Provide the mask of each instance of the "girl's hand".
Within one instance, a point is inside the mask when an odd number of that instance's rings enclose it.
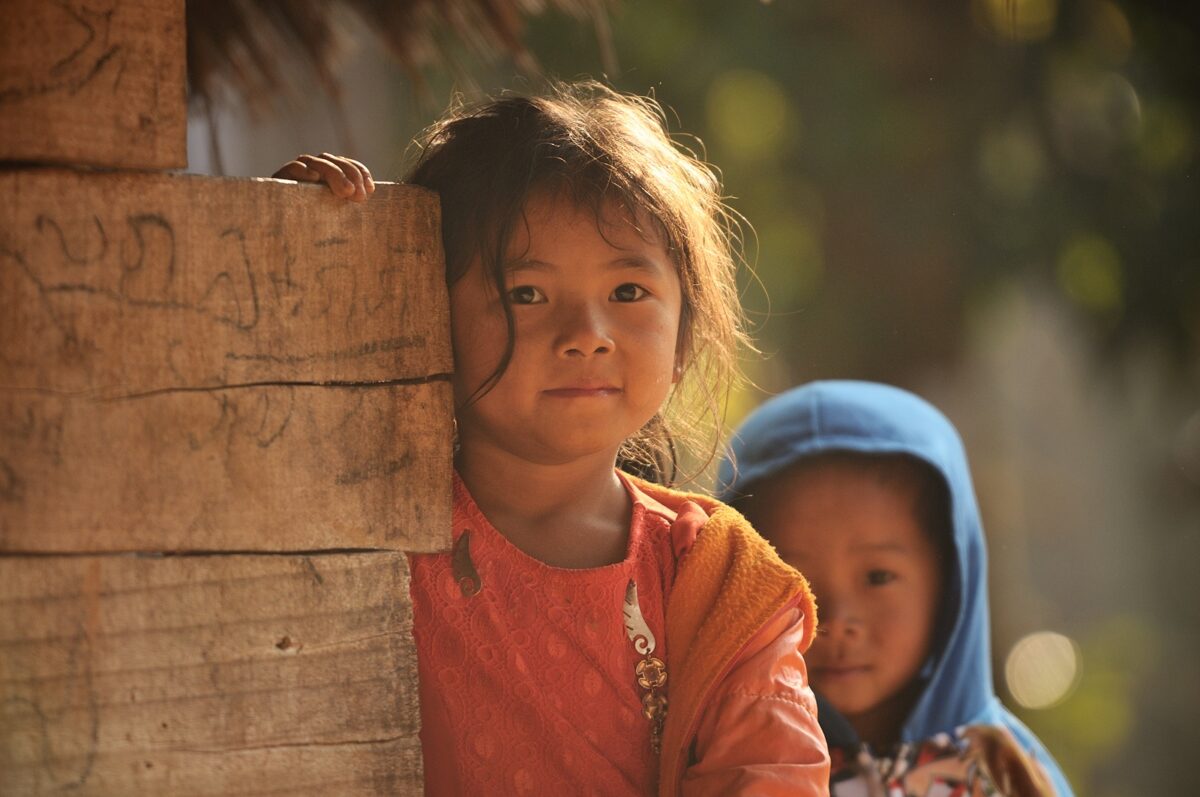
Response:
[[[374,181],[367,167],[358,161],[349,158],[322,152],[321,156],[301,155],[284,165],[271,176],[275,178],[326,184],[335,196],[357,202],[364,202],[375,189]]]

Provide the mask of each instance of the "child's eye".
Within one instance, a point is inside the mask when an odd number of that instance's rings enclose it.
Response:
[[[523,285],[515,287],[508,291],[508,297],[510,302],[515,305],[524,305],[542,303],[546,301],[546,297],[542,291],[534,286]]]
[[[873,586],[881,586],[896,580],[896,574],[890,571],[876,569],[868,572],[867,577],[868,583]]]
[[[617,287],[613,292],[612,297],[615,301],[622,302],[632,302],[637,301],[649,294],[648,291],[639,285],[632,283],[626,283]]]

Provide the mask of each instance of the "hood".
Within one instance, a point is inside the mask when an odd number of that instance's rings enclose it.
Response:
[[[941,649],[934,651],[921,675],[928,678],[901,730],[901,741],[916,741],[969,724],[1004,725],[1051,770],[1061,794],[1071,794],[1060,772],[1033,735],[1002,706],[994,693],[991,662],[986,551],[981,521],[964,447],[955,428],[941,412],[916,395],[888,385],[854,381],[814,382],[768,400],[751,414],[733,436],[727,457],[720,464],[717,492],[720,499],[731,502],[753,491],[754,484],[809,456],[827,452],[854,452],[868,454],[907,454],[926,462],[944,479],[948,488],[956,561],[950,569],[945,597],[947,602]]]

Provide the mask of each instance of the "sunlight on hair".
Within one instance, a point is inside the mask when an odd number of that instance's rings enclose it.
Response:
[[[1081,662],[1078,645],[1071,639],[1061,634],[1048,631],[1039,631],[1026,636],[1015,644],[1007,657],[1005,665],[1005,677],[1008,688],[1016,701],[1025,708],[1044,709],[1062,702],[1078,682]]]

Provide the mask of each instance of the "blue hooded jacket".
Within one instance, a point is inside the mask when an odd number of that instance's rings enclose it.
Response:
[[[923,399],[897,388],[875,383],[851,381],[814,382],[768,400],[751,414],[733,436],[728,457],[719,464],[718,497],[728,503],[753,492],[753,484],[776,474],[805,457],[828,452],[853,452],[867,454],[906,454],[922,459],[943,476],[948,487],[957,567],[952,569],[946,595],[956,605],[949,607],[943,649],[934,652],[921,675],[928,678],[901,730],[900,742],[916,742],[969,724],[1003,726],[1045,767],[1061,797],[1073,794],[1061,770],[1032,732],[1005,708],[994,693],[991,664],[986,555],[982,526],[964,448],[955,428],[943,414]]]

